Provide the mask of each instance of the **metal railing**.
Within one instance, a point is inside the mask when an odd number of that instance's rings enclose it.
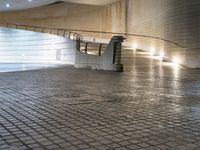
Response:
[[[185,48],[185,46],[179,44],[167,39],[155,36],[147,35],[137,34],[129,33],[113,32],[98,31],[86,30],[82,30],[72,29],[73,31],[77,32],[81,33],[79,32],[85,33],[100,34],[105,34],[114,36],[112,35],[117,35],[121,36],[119,35],[126,37],[126,36],[137,37],[152,39],[154,39],[165,42],[172,45],[177,46],[175,47]]]
[[[78,43],[76,44],[80,46],[76,48],[78,49],[78,50],[84,53],[92,55],[96,55],[101,56],[105,51],[108,45],[107,44],[99,43],[89,42],[77,41]]]
[[[17,30],[19,27],[24,27],[25,30],[29,30],[31,28],[35,29],[32,31],[37,31],[37,33],[39,28],[41,32],[46,33],[45,30],[49,30],[49,32],[51,35],[55,31],[58,33],[55,35],[60,35],[66,37],[66,33],[68,33],[68,37],[70,38],[71,34],[74,38],[75,37],[81,34],[80,33],[80,32],[85,33],[99,34],[116,35],[121,35],[127,37],[125,36],[139,37],[153,39],[159,40],[170,44],[181,48],[185,48],[185,46],[179,44],[167,39],[155,36],[147,35],[138,34],[128,33],[112,32],[100,31],[88,30],[72,29],[67,29],[55,28],[51,28],[35,26],[26,25],[12,24],[4,23],[6,24],[0,24],[8,27],[12,27],[14,26]],[[19,28],[21,29],[23,28]]]
[[[6,23],[7,24],[1,24],[1,25],[9,28],[22,29],[37,32],[46,33],[55,35],[65,37],[72,40],[76,41],[77,43],[76,47],[79,51],[87,54],[101,56],[104,52],[107,47],[107,44],[95,42],[88,42],[83,40],[83,36],[75,31],[76,30],[69,29],[65,29],[51,28],[35,26],[25,25],[14,24],[10,24]]]
[[[75,32],[70,30],[71,29],[63,29],[53,28],[41,27],[37,26],[23,25],[15,24],[11,24],[5,23],[7,24],[1,24],[1,25],[9,28],[22,29],[36,32],[47,33],[55,35],[60,36],[66,37],[72,40],[75,40],[82,39],[82,36],[79,34]]]
[[[155,36],[146,35],[127,33],[110,32],[100,31],[85,30],[73,29],[63,29],[42,27],[36,26],[25,25],[13,24],[9,24],[7,23],[3,26],[19,29],[32,30],[32,31],[45,33],[54,34],[60,36],[66,37],[72,40],[76,40],[77,42],[77,49],[82,52],[84,53],[97,55],[101,56],[105,49],[105,48],[107,45],[102,43],[92,42],[88,42],[83,40],[83,35],[93,35],[92,37],[96,38],[97,36],[94,35],[108,36],[109,39],[113,36],[115,35],[127,37],[127,36],[141,38],[148,39],[152,39],[160,41],[171,45],[179,48],[183,49],[187,48],[185,46],[181,45],[170,40]]]

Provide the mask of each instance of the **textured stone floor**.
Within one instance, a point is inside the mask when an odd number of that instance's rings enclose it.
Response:
[[[71,67],[22,72],[8,73],[0,73],[0,150],[78,150],[164,150],[200,150],[200,71],[174,67],[162,63],[158,60],[149,58],[146,54],[140,53],[136,53],[129,67],[125,68],[126,72],[122,73],[105,72],[85,70],[78,70]]]

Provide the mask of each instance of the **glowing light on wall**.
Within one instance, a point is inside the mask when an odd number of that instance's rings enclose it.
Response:
[[[150,50],[151,57],[152,55],[153,57],[156,53],[156,51],[154,47],[153,46]]]
[[[6,6],[8,9],[10,6],[10,4],[7,3]]]
[[[159,54],[160,60],[163,60],[165,55],[164,51],[163,50],[161,51],[160,52]]]
[[[135,42],[132,46],[132,47],[134,51],[137,50],[138,46]]]
[[[178,67],[181,63],[180,58],[176,57],[174,58],[173,59],[172,63],[174,67]]]
[[[178,58],[174,58],[173,61],[174,63],[179,64],[180,64],[180,59]]]

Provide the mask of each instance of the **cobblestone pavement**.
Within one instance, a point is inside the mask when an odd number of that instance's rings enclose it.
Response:
[[[0,73],[0,150],[63,150],[130,150],[200,150],[200,71],[174,67],[162,63],[157,60],[149,58],[145,54],[137,53],[129,68],[125,68],[126,72],[122,73],[106,72],[86,70],[77,70],[70,66],[61,68],[22,72],[8,73]]]

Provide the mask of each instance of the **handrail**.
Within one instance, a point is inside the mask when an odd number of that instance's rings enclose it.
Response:
[[[107,34],[114,34],[118,35],[131,36],[139,37],[150,38],[159,40],[169,43],[173,45],[181,48],[185,48],[185,47],[177,43],[171,41],[167,39],[162,38],[155,36],[148,35],[138,34],[128,33],[114,32],[99,31],[85,30],[71,29],[67,29],[70,30],[78,32],[83,32],[92,33]]]
[[[5,23],[7,24],[1,24],[4,26],[13,28],[14,25],[14,28],[19,29],[21,27],[25,28],[25,30],[29,30],[27,29],[29,28],[33,29],[34,32],[39,32],[46,33],[45,30],[49,30],[49,32],[47,32],[51,34],[52,34],[54,30],[56,31],[56,35],[66,37],[66,32],[68,32],[68,38],[72,40],[76,41],[76,46],[77,50],[83,52],[87,54],[88,50],[88,45],[90,44],[94,44],[98,45],[98,54],[96,55],[101,56],[102,50],[102,45],[108,45],[106,44],[94,42],[88,42],[83,41],[83,37],[82,35],[78,33],[73,30],[69,29],[50,28],[45,27],[33,26],[27,25],[11,24]],[[84,51],[81,51],[81,43],[84,43],[85,44],[85,48]],[[63,31],[62,35],[60,35],[60,31]],[[37,29],[41,29],[41,31],[37,31]]]
[[[23,25],[19,24],[21,25],[17,24],[11,24],[5,23],[7,24],[2,24],[3,26],[5,25],[7,27],[11,26],[15,26],[16,29],[19,29],[19,27],[24,27],[26,31],[27,30],[29,29],[27,28],[33,28],[33,30],[35,33],[37,29],[41,29],[43,34],[44,32],[45,34],[45,30],[50,30],[49,33],[52,34],[54,29],[55,31],[56,29],[57,33],[56,35],[60,35],[60,31],[63,31],[63,35],[61,36],[65,37],[66,36],[66,32],[69,32],[68,37],[69,38],[72,40],[75,40],[82,39],[82,35],[79,34],[69,29],[65,29],[53,28],[41,27],[37,26]]]
[[[102,31],[88,30],[72,29],[70,29],[54,28],[41,27],[37,26],[24,25],[14,24],[6,24],[7,26],[11,25],[16,26],[17,29],[17,26],[21,26],[28,27],[36,28],[45,29],[43,30],[47,29],[61,31],[67,32],[65,31],[70,31],[75,33],[76,32],[81,32],[92,33],[107,34],[122,35],[127,36],[140,37],[147,38],[156,39],[170,44],[181,48],[187,48],[184,46],[179,44],[167,39],[155,36],[148,35],[138,34],[129,33],[113,32]]]

